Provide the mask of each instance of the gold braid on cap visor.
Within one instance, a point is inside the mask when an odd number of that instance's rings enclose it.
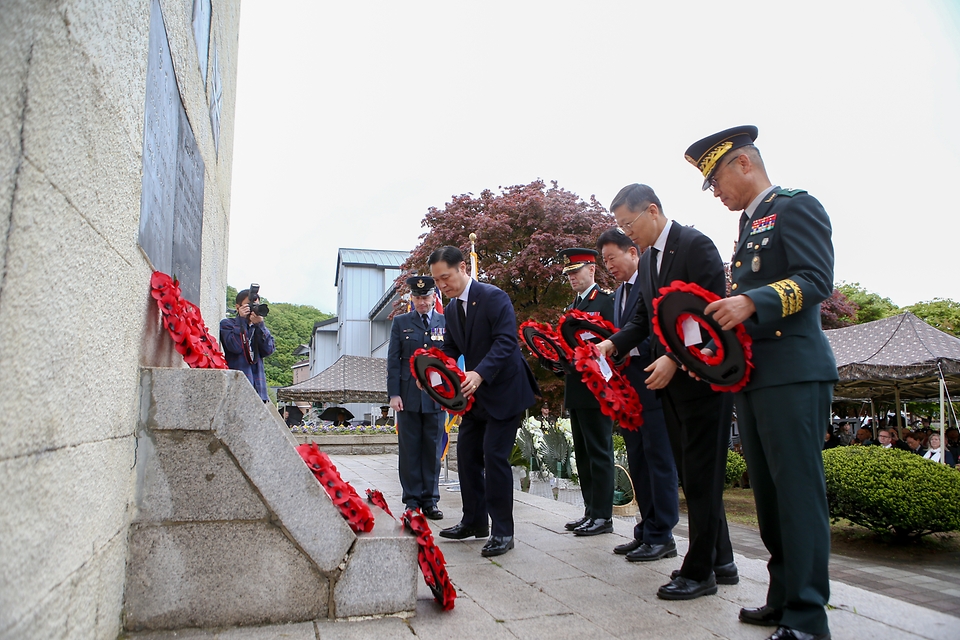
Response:
[[[714,168],[716,164],[723,155],[733,147],[732,141],[726,141],[715,147],[702,157],[698,165],[702,172],[705,179]]]
[[[795,281],[789,279],[785,279],[767,285],[775,290],[778,294],[780,298],[782,307],[782,317],[786,317],[800,311],[803,306],[803,298],[802,291]]]

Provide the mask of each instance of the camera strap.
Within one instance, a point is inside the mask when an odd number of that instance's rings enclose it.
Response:
[[[249,337],[245,328],[241,333],[241,343],[244,356],[249,365],[253,365],[255,361],[254,346]]]

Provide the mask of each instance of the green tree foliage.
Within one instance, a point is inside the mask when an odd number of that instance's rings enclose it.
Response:
[[[725,474],[725,488],[732,488],[737,483],[741,481],[743,475],[747,470],[747,465],[742,455],[732,450],[728,450]]]
[[[562,275],[558,252],[564,248],[581,247],[593,248],[600,233],[616,225],[615,220],[593,196],[587,201],[553,183],[549,188],[541,179],[528,184],[500,188],[499,193],[486,189],[478,196],[467,194],[455,196],[442,210],[431,206],[421,224],[428,229],[404,266],[407,271],[424,273],[430,253],[444,245],[461,247],[467,257],[470,247],[470,232],[477,233],[478,268],[480,280],[498,286],[509,295],[514,305],[519,323],[531,319],[555,325],[561,313],[574,297],[567,278]],[[562,405],[563,382],[539,366],[534,359],[529,358],[545,397],[554,408]],[[602,267],[597,267],[597,278],[602,287],[613,287],[615,283]]]
[[[904,309],[909,311],[929,324],[941,331],[960,337],[960,303],[950,299],[935,298],[931,301],[921,302]]]
[[[868,291],[858,283],[841,283],[836,288],[852,303],[856,306],[854,321],[857,325],[896,315],[902,311],[889,299]]]
[[[264,320],[274,338],[276,348],[274,354],[265,359],[264,366],[268,386],[289,386],[293,382],[292,366],[301,359],[292,353],[302,344],[309,344],[315,323],[330,318],[332,314],[325,313],[309,305],[298,305],[287,303],[273,303],[262,297],[262,302],[269,304],[270,312]],[[234,309],[237,289],[228,285],[226,293],[228,312]]]
[[[827,495],[831,518],[835,520],[842,518],[879,533],[892,533],[899,542],[914,539],[933,533],[960,530],[960,472],[950,467],[932,462],[910,452],[873,446],[837,447],[823,452]]]

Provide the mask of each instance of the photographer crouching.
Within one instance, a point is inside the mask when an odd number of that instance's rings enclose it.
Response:
[[[250,289],[241,290],[235,298],[236,317],[223,319],[220,324],[220,342],[230,369],[242,371],[264,402],[269,402],[263,359],[271,355],[275,349],[274,339],[264,323],[264,317],[270,312],[267,304],[260,304],[259,285],[251,284]]]

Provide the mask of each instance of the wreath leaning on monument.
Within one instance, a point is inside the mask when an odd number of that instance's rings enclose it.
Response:
[[[229,368],[216,340],[209,332],[203,320],[198,307],[182,297],[178,281],[163,272],[155,271],[151,278],[151,295],[156,301],[161,314],[163,325],[173,339],[175,348],[183,357],[186,364],[192,368],[202,368],[225,369]]]

